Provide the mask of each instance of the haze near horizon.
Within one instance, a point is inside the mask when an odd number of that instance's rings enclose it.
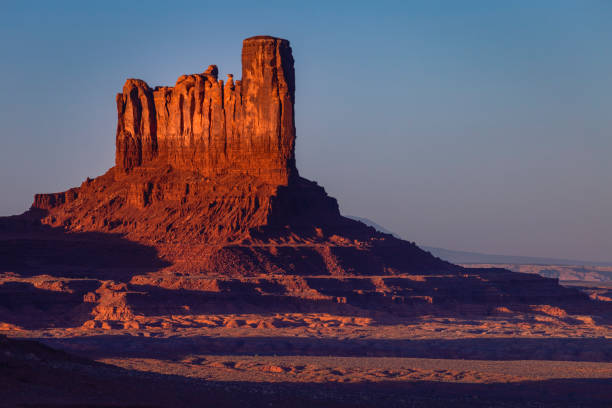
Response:
[[[34,193],[61,191],[81,183],[84,175],[99,176],[114,164],[114,138],[117,118],[114,97],[128,77],[142,78],[152,86],[174,84],[179,74],[204,71],[209,64],[218,64],[223,79],[228,72],[239,78],[241,39],[264,33],[291,40],[296,62],[297,163],[302,176],[315,180],[339,201],[343,213],[370,218],[418,244],[489,253],[611,261],[612,248],[612,160],[612,120],[609,110],[612,91],[612,56],[606,51],[612,38],[611,5],[605,2],[553,2],[498,4],[473,1],[458,3],[445,2],[333,3],[310,3],[288,7],[282,3],[252,4],[187,3],[168,5],[160,3],[87,5],[76,2],[0,5],[0,43],[3,98],[0,107],[4,136],[0,159],[0,215],[18,214],[29,208]],[[233,19],[216,17],[232,13]]]

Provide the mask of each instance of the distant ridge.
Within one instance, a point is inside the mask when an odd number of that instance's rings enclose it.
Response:
[[[475,252],[461,251],[447,249],[420,245],[421,248],[444,260],[457,264],[510,264],[533,265],[553,265],[576,266],[612,266],[612,262],[599,262],[580,260],[565,259],[537,257],[491,254],[487,254]],[[381,232],[393,235],[397,238],[402,239],[400,235],[391,231],[369,219],[361,217],[351,216],[346,216],[362,222],[376,229]]]
[[[357,216],[345,215],[346,218],[349,218],[358,221],[362,222],[367,225],[372,227],[381,232],[392,235],[397,238],[401,240],[400,235],[395,233],[376,223],[370,219],[366,218],[358,217]]]
[[[465,264],[521,264],[544,265],[586,266],[612,266],[612,262],[598,262],[579,260],[549,258],[505,255],[458,251],[434,247],[422,246],[420,247],[436,256],[454,263]]]

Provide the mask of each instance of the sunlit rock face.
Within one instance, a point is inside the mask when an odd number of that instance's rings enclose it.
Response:
[[[174,87],[158,87],[151,89],[143,80],[127,79],[122,92],[117,95],[118,123],[116,142],[116,167],[127,172],[139,166],[167,164],[179,169],[193,170],[207,177],[229,174],[242,174],[251,175],[271,184],[287,185],[291,177],[297,176],[294,155],[295,136],[294,111],[295,78],[292,51],[288,41],[268,36],[258,36],[244,40],[242,54],[242,80],[234,81],[231,74],[225,83],[218,78],[218,68],[212,64],[204,73],[180,76]]]
[[[81,186],[60,193],[36,194],[31,214],[44,225],[70,232],[117,234],[131,241],[154,247],[174,271],[243,276],[258,274],[342,275],[347,274],[377,275],[422,271],[429,273],[461,269],[420,250],[415,244],[393,238],[361,223],[341,216],[337,202],[315,182],[299,177],[294,154],[296,132],[294,122],[295,77],[292,52],[289,41],[267,36],[256,36],[244,40],[242,52],[242,80],[218,80],[218,68],[211,64],[203,73],[180,76],[173,87],[151,87],[142,80],[128,79],[117,99],[116,165],[102,176],[85,180]]]
[[[560,287],[555,280],[498,269],[467,269],[439,259],[415,245],[341,215],[336,200],[315,182],[299,177],[295,164],[294,89],[293,59],[288,41],[270,37],[253,37],[244,41],[242,55],[242,81],[219,81],[217,67],[212,65],[201,74],[180,76],[175,86],[151,88],[142,80],[128,79],[117,99],[118,113],[116,165],[103,174],[65,192],[36,195],[31,210],[17,217],[0,218],[0,276],[0,309],[0,324],[6,315],[14,325],[42,327],[53,324],[67,324],[87,330],[117,327],[128,329],[152,327],[180,316],[246,310],[271,316],[276,313],[313,312],[378,316],[380,312],[404,317],[418,314],[445,317],[466,313],[481,316],[502,313],[537,313],[564,318],[564,313],[585,314],[587,298],[576,290]],[[42,306],[38,314],[28,306],[32,301]],[[188,323],[201,328],[203,319]],[[229,320],[222,325],[233,326],[238,323]]]

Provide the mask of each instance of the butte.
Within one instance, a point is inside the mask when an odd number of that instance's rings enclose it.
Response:
[[[411,242],[399,239],[341,215],[337,203],[316,183],[300,177],[295,160],[295,84],[294,61],[288,40],[258,35],[242,42],[242,80],[219,80],[217,66],[211,65],[203,73],[180,76],[173,87],[161,86],[152,88],[142,80],[128,79],[116,99],[118,115],[115,165],[104,174],[65,192],[36,195],[31,209],[22,215],[0,219],[2,247],[1,270],[19,277],[50,275],[48,282],[33,284],[62,287],[72,294],[58,302],[46,297],[39,302],[57,311],[54,315],[81,323],[92,318],[97,321],[131,321],[135,315],[173,313],[182,308],[197,311],[205,299],[209,307],[218,300],[219,308],[271,310],[282,306],[284,311],[333,310],[344,307],[361,314],[373,309],[400,314],[429,313],[435,310],[467,310],[487,315],[501,306],[519,310],[531,304],[565,305],[587,301],[578,291],[561,287],[555,280],[498,269],[466,269],[434,257]],[[26,324],[13,316],[20,307],[17,294],[22,287],[4,285],[5,299],[11,299],[9,321]]]

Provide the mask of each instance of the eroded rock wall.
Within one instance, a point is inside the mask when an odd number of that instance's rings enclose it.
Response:
[[[233,173],[251,175],[271,184],[287,185],[292,177],[297,176],[294,154],[295,135],[294,114],[294,63],[289,41],[267,36],[259,36],[244,40],[242,54],[242,81],[234,81],[231,74],[226,82],[218,79],[218,68],[212,64],[204,73],[180,76],[174,87],[159,87],[152,89],[142,80],[128,79],[121,94],[117,94],[118,122],[116,145],[116,167],[127,172],[138,166],[154,165],[160,162],[180,169],[193,170],[207,177]]]

